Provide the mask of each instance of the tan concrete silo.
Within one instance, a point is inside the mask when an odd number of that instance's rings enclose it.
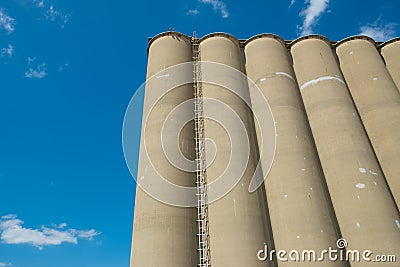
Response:
[[[243,136],[243,142],[250,138],[251,149],[249,163],[243,176],[237,185],[224,197],[210,204],[208,208],[211,266],[251,267],[260,266],[268,266],[268,262],[258,261],[257,252],[264,247],[266,241],[265,213],[260,202],[260,192],[249,193],[248,189],[257,161],[255,146],[253,123],[251,112],[243,100],[227,89],[216,85],[203,83],[203,96],[223,102],[233,110],[240,118],[248,133],[248,136]],[[221,63],[238,70],[244,73],[243,53],[236,38],[222,32],[205,36],[200,41],[200,50],[201,60]],[[237,165],[241,162],[230,162],[231,147],[238,144],[231,144],[228,136],[234,132],[227,133],[223,127],[227,125],[221,125],[214,121],[206,118],[204,123],[205,137],[213,140],[217,149],[217,153],[212,165],[207,168],[207,182],[211,183],[223,173],[228,164]],[[238,90],[248,95],[248,87],[238,83]],[[206,149],[206,158],[209,163],[210,152]],[[233,114],[225,120],[229,122],[234,118]],[[225,79],[230,80],[230,76]]]
[[[186,208],[176,207],[164,204],[150,196],[137,185],[136,196],[131,261],[131,267],[157,267],[162,266],[179,267],[197,266],[196,222],[196,208]],[[161,130],[168,114],[179,104],[184,101],[192,98],[193,88],[190,84],[178,87],[167,93],[152,108],[151,101],[165,93],[167,89],[162,84],[169,84],[171,78],[168,72],[156,77],[162,86],[152,86],[147,82],[145,93],[142,128],[142,134],[140,148],[138,172],[138,180],[151,182],[157,179],[148,173],[152,166],[166,179],[172,183],[184,186],[195,186],[195,177],[194,173],[182,171],[174,167],[166,158],[161,141]],[[190,62],[192,58],[190,39],[183,35],[173,32],[167,32],[153,38],[149,45],[147,77],[148,79],[159,72],[173,65],[185,62]],[[180,133],[171,133],[179,137],[179,141],[182,145],[182,150],[186,157],[193,159],[194,155],[193,134],[193,124],[188,126]],[[182,72],[175,75],[189,75],[187,79],[192,80],[192,72]],[[184,111],[193,114],[193,108],[188,108]]]
[[[386,68],[381,56],[377,50],[374,42],[371,38],[359,36],[346,39],[340,42],[336,49],[342,71],[355,104],[357,108],[384,174],[389,185],[398,207],[400,206],[400,170],[399,166],[400,160],[400,95],[391,77]],[[378,171],[367,168],[367,172],[372,175]]]
[[[386,63],[386,66],[392,78],[396,85],[398,90],[400,91],[400,37],[393,39],[383,44],[382,45],[381,49],[381,53]]]
[[[289,251],[293,249],[300,251],[312,249],[317,252],[335,246],[339,237],[334,227],[336,219],[332,213],[330,200],[326,193],[323,183],[323,177],[313,143],[300,94],[292,67],[292,62],[284,42],[281,38],[273,35],[258,35],[248,40],[245,47],[247,75],[260,89],[269,103],[276,125],[276,152],[272,167],[265,181],[265,187],[274,239],[275,249]],[[279,266],[345,266],[340,262],[332,262],[327,258],[322,262],[299,261],[278,262]]]
[[[370,250],[375,254],[398,254],[400,250],[400,232],[398,227],[399,215],[379,166],[345,83],[335,57],[332,51],[329,40],[320,36],[306,36],[295,41],[291,48],[293,59],[294,67],[304,104],[332,201],[342,235],[348,242],[347,249]],[[379,266],[377,262],[371,263],[363,262],[351,262],[351,267],[374,266]]]

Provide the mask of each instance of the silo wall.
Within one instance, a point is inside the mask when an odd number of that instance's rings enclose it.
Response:
[[[399,166],[400,158],[400,95],[391,77],[386,68],[381,56],[377,50],[373,40],[365,37],[353,37],[340,42],[336,49],[342,71],[355,104],[359,113],[382,169],[397,204],[400,207],[400,170]],[[373,170],[369,169],[367,171],[372,174]]]
[[[400,38],[396,38],[391,41],[389,41],[382,46],[381,50],[381,54],[383,57],[385,61],[387,69],[396,85],[400,93]]]
[[[155,199],[137,186],[136,194],[131,261],[131,267],[157,267],[162,266],[179,267],[197,266],[196,221],[196,208],[184,208],[167,205]],[[195,186],[195,177],[194,173],[180,170],[171,164],[165,155],[161,141],[161,134],[163,126],[168,114],[181,103],[192,98],[193,88],[191,84],[178,87],[166,93],[169,88],[158,85],[171,83],[167,79],[172,79],[167,72],[154,78],[158,81],[166,81],[153,86],[147,82],[145,92],[138,172],[137,178],[144,182],[152,182],[156,177],[149,175],[149,171],[153,166],[161,176],[172,183],[183,186]],[[150,44],[148,58],[147,79],[173,65],[185,62],[190,62],[192,58],[190,39],[183,35],[176,33],[166,33],[155,37]],[[179,134],[179,142],[186,157],[194,159],[193,124]],[[153,106],[152,101],[158,97],[162,98]],[[187,108],[184,112],[193,113],[193,109]],[[189,75],[186,71],[176,75]],[[166,133],[176,135],[178,138],[178,133]],[[193,77],[189,76],[189,80]]]
[[[226,104],[234,112],[224,120],[226,124],[233,125],[236,114],[247,131],[247,135],[242,136],[242,142],[250,142],[250,153],[248,158],[239,154],[240,158],[235,160],[231,159],[232,146],[238,145],[230,141],[230,135],[237,133],[241,129],[234,129],[228,132],[224,128],[229,125],[223,125],[213,120],[205,118],[205,138],[212,139],[217,150],[216,157],[207,169],[207,183],[211,183],[223,174],[228,165],[240,165],[244,161],[248,162],[243,175],[238,183],[223,197],[208,205],[211,266],[246,266],[250,267],[261,266],[269,266],[268,262],[258,261],[257,254],[267,241],[266,228],[265,224],[266,214],[260,199],[260,189],[252,194],[248,190],[250,181],[253,175],[257,161],[256,148],[253,124],[253,120],[250,109],[242,99],[227,88],[213,84],[209,84],[205,81],[202,86],[204,99],[210,98]],[[244,73],[244,57],[238,41],[232,36],[217,33],[203,37],[200,43],[200,49],[201,61],[209,61],[223,64]],[[247,84],[238,82],[236,86],[243,96],[249,98]],[[225,77],[227,84],[235,84],[236,77]],[[212,161],[210,151],[206,148],[205,152],[208,164]],[[217,108],[212,112],[220,112]]]
[[[400,232],[396,224],[399,219],[398,212],[374,154],[355,107],[328,40],[320,36],[306,36],[295,41],[291,48],[294,67],[306,111],[333,205],[342,235],[346,239],[348,244],[347,249],[370,250],[375,254],[398,254],[400,250]],[[379,266],[379,263],[351,262],[351,266]]]
[[[312,249],[318,253],[330,247],[336,247],[336,242],[339,237],[334,226],[336,218],[332,216],[330,200],[323,184],[323,176],[314,147],[298,86],[296,82],[291,59],[283,40],[275,36],[269,35],[260,35],[249,40],[246,44],[245,49],[247,74],[262,92],[269,104],[275,121],[276,133],[276,150],[273,165],[265,181],[265,188],[276,251],[283,250],[288,252],[294,249],[300,252]],[[323,262],[299,261],[278,262],[278,266],[345,266],[340,262],[333,262],[326,258]],[[263,139],[258,135],[259,143],[269,141]],[[257,96],[250,91],[254,103]]]

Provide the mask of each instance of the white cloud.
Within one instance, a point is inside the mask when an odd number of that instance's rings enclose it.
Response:
[[[8,47],[2,48],[0,51],[0,57],[2,57],[7,56],[11,58],[13,55],[14,51],[14,47],[10,44],[9,43]]]
[[[198,9],[197,8],[195,9],[191,9],[186,12],[187,15],[198,15],[200,13]]]
[[[69,20],[71,15],[69,14],[65,14],[60,11],[56,10],[53,5],[50,5],[46,12],[45,13],[45,17],[49,20],[53,22],[57,21],[58,19],[60,22],[61,28],[64,28],[66,24],[67,24]]]
[[[66,14],[58,10],[52,5],[47,4],[45,0],[32,0],[32,3],[37,7],[43,10],[44,10],[44,15],[47,20],[54,22],[59,22],[61,28],[64,28],[67,23],[69,22],[71,15],[72,14]]]
[[[62,223],[58,225],[57,228],[63,229],[64,228],[67,226],[67,223]]]
[[[38,7],[43,8],[45,5],[45,1],[43,0],[33,0],[33,3]]]
[[[291,0],[291,2],[289,6],[289,8],[293,6],[295,4],[296,0]]]
[[[24,221],[18,219],[16,215],[11,214],[1,217],[0,222],[0,231],[1,235],[0,238],[3,243],[8,244],[27,244],[32,245],[41,249],[45,246],[54,245],[60,245],[63,243],[68,243],[77,244],[79,239],[83,239],[92,240],[96,236],[100,234],[99,232],[93,229],[89,230],[79,230],[73,229],[59,230],[67,226],[64,223],[55,228],[50,228],[43,226],[39,229],[27,228],[23,227]]]
[[[221,14],[222,18],[227,18],[229,17],[229,13],[227,9],[227,6],[223,1],[219,0],[198,0],[199,2],[204,4],[208,4],[212,5],[214,11],[222,13]]]
[[[0,267],[11,266],[13,265],[10,263],[6,263],[0,262]]]
[[[330,0],[305,0],[305,4],[307,4],[307,7],[300,12],[300,16],[303,17],[303,22],[302,26],[299,27],[301,31],[301,35],[305,35],[310,34],[313,32],[313,27],[317,24],[320,17],[326,10],[328,6]]]
[[[32,78],[41,79],[47,76],[47,72],[46,63],[42,63],[35,68],[37,69],[29,68],[29,70],[25,72],[25,77],[28,78]]]
[[[2,29],[6,31],[9,34],[13,33],[15,29],[15,19],[11,17],[7,14],[6,10],[2,8],[0,8],[0,30]]]
[[[394,23],[388,23],[384,24],[381,19],[382,18],[378,18],[375,22],[371,23],[369,23],[360,27],[360,35],[364,35],[368,36],[372,38],[376,41],[386,41],[393,38],[397,36],[397,32],[396,30],[398,26],[398,24]]]
[[[29,65],[35,61],[36,59],[36,57],[28,57],[27,59],[28,65]]]

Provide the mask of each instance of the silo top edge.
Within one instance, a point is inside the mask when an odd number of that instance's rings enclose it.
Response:
[[[396,42],[400,41],[400,37],[396,37],[394,38],[393,38],[387,41],[382,43],[380,46],[381,49],[388,45],[389,45]]]
[[[245,46],[251,42],[257,39],[264,38],[270,38],[274,39],[278,41],[285,47],[286,47],[286,41],[282,38],[279,36],[275,34],[265,33],[261,33],[263,34],[258,34],[251,37],[243,42],[244,46]]]
[[[214,32],[216,33],[211,33],[206,35],[199,39],[199,41],[200,43],[212,37],[223,37],[228,38],[233,40],[239,44],[241,43],[239,39],[232,35],[227,33],[221,32]]]
[[[326,37],[322,35],[316,34],[312,34],[304,36],[303,36],[296,39],[292,41],[289,45],[291,47],[300,42],[304,40],[311,39],[318,39],[323,41],[329,45],[330,46],[332,46],[332,42]]]
[[[227,33],[221,32],[214,32],[206,35],[198,39],[200,43],[201,42],[209,38],[219,36],[228,38],[233,40],[241,46],[243,47],[245,46],[254,40],[261,38],[272,38],[282,43],[285,47],[289,48],[298,43],[304,40],[309,39],[318,39],[323,41],[333,48],[334,48],[348,41],[358,39],[362,39],[367,40],[374,44],[378,49],[395,42],[400,41],[400,37],[394,38],[386,42],[376,42],[370,37],[361,35],[348,37],[338,42],[331,41],[326,37],[322,35],[317,34],[313,34],[300,37],[292,41],[288,40],[285,40],[278,35],[269,33],[264,33],[255,35],[247,39],[239,39],[232,35]],[[173,35],[181,37],[189,41],[192,41],[192,37],[179,32],[173,31],[168,31],[157,34],[153,37],[149,37],[148,40],[147,53],[151,45],[158,39],[165,36],[169,36]]]
[[[338,42],[337,41],[336,48],[345,43],[354,40],[364,40],[368,41],[374,45],[375,47],[377,44],[373,38],[363,35],[357,35],[355,36],[351,36],[344,39]]]
[[[173,36],[173,35],[181,37],[187,39],[189,41],[191,41],[191,38],[188,36],[182,33],[173,31],[166,31],[168,32],[163,32],[158,34],[153,37],[149,38],[148,41],[147,52],[149,52],[150,47],[154,42],[156,40],[162,37],[167,36]]]

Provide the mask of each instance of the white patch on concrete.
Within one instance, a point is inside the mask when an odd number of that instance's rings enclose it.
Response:
[[[303,168],[304,169],[300,169],[303,171],[307,170]]]
[[[170,77],[170,74],[163,74],[165,75],[161,75],[156,78],[166,78]]]
[[[360,199],[360,196],[358,194],[357,198]]]
[[[285,193],[284,198],[287,198],[289,196],[286,194]]]
[[[234,209],[235,217],[237,216],[236,211],[236,207],[235,198],[233,201],[234,205]]]
[[[296,134],[295,138],[297,139],[298,137]]]
[[[324,229],[319,230],[321,231],[321,233],[325,232],[322,230]]]
[[[356,113],[355,112],[351,113],[354,115],[352,116],[356,116]]]
[[[371,170],[369,170],[369,173],[375,176],[379,175],[378,174],[378,173]]]
[[[395,222],[398,228],[400,229],[400,221],[399,220],[395,220]]]
[[[140,180],[144,180],[144,178],[146,177],[142,176],[141,175]]]
[[[349,54],[352,55],[354,54],[353,51],[350,51]]]
[[[267,78],[263,77],[265,78],[262,78],[261,77],[260,82],[263,82],[267,80]]]
[[[374,76],[373,80],[376,81],[379,79],[375,77]]]
[[[313,191],[313,188],[311,186],[310,190]]]
[[[359,229],[360,228],[360,224],[361,223],[357,222],[356,225]]]
[[[300,236],[297,236],[297,239],[300,239]]]
[[[359,172],[362,173],[366,173],[366,169],[364,168],[359,168]]]
[[[345,83],[341,78],[333,76],[325,76],[315,79],[309,81],[304,83],[300,88],[300,90],[302,90],[311,85],[314,85],[320,82],[330,80],[334,80],[338,81],[343,84],[345,84]]]
[[[356,184],[356,187],[360,189],[364,189],[365,188],[365,184],[361,183],[357,183],[359,184]]]
[[[377,186],[377,182],[375,181],[373,182],[375,186]]]
[[[244,183],[240,184],[243,186],[241,187],[244,187]]]
[[[284,76],[295,82],[295,79],[290,74],[283,72],[277,72],[274,74]]]

